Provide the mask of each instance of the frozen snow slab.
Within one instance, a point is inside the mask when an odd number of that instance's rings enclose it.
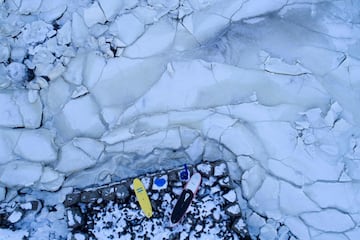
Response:
[[[43,129],[34,130],[22,129],[1,129],[0,140],[0,163],[5,163],[19,158],[35,162],[46,163],[54,162],[57,158],[57,148],[54,142],[54,136],[49,130]]]
[[[101,119],[100,110],[98,105],[94,99],[90,95],[86,95],[81,97],[68,101],[64,106],[61,112],[56,115],[55,123],[55,127],[59,130],[59,134],[65,138],[70,139],[77,136],[92,137],[100,137],[105,130],[105,126]]]
[[[29,100],[29,92],[25,90],[21,90],[13,91],[4,90],[0,92],[0,105],[1,103],[0,112],[0,126],[5,127],[16,127],[37,128],[40,126],[42,115],[42,109],[43,105],[40,99],[36,98],[33,102]]]
[[[40,163],[36,163],[24,161],[17,161],[15,160],[4,165],[0,166],[0,182],[6,186],[11,187],[26,187],[31,186],[39,180],[42,174],[43,168]]]
[[[54,162],[57,158],[57,149],[53,141],[54,137],[52,133],[45,129],[41,129],[37,130],[31,130],[29,131],[25,130],[21,132],[16,145],[13,152],[25,159],[32,161],[45,163]]]
[[[88,138],[76,138],[63,146],[60,151],[60,158],[58,163],[55,168],[58,171],[68,174],[75,172],[94,166],[97,162],[101,154],[104,149],[104,145],[96,140]]]
[[[124,52],[124,56],[131,58],[143,58],[157,55],[165,52],[171,47],[175,37],[176,29],[174,25],[166,19],[164,18],[150,26],[149,27],[142,36],[137,39],[133,44],[126,48]]]

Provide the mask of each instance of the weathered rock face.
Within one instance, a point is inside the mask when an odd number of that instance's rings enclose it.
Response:
[[[100,237],[115,238],[127,237],[133,239],[143,238],[160,239],[164,237],[168,239],[179,239],[190,237],[200,238],[210,236],[221,239],[249,239],[248,230],[242,218],[240,207],[237,202],[236,194],[232,186],[226,163],[222,161],[203,162],[194,166],[188,166],[189,175],[197,171],[202,175],[202,182],[198,192],[188,212],[180,223],[180,227],[172,227],[168,224],[171,212],[186,182],[181,180],[180,176],[183,169],[179,168],[172,170],[139,176],[143,183],[150,198],[153,210],[153,218],[147,219],[143,214],[137,201],[131,184],[133,179],[124,180],[120,182],[98,187],[88,188],[83,191],[68,194],[64,203],[67,207],[68,225],[73,230],[72,237],[81,236],[92,239]],[[183,232],[183,228],[188,230]]]

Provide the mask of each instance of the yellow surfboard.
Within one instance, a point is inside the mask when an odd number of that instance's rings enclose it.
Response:
[[[151,203],[149,197],[143,184],[139,178],[135,178],[133,182],[133,186],[134,188],[135,194],[139,202],[140,206],[146,217],[150,218],[152,215],[153,214],[152,209]]]

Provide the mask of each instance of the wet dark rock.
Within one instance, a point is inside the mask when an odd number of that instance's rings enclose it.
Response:
[[[100,192],[95,190],[93,191],[88,191],[82,192],[80,198],[81,202],[85,203],[96,202],[99,197],[100,199],[101,195],[98,193]]]
[[[125,202],[128,198],[130,195],[129,189],[126,186],[122,185],[117,185],[116,187],[115,185],[115,189],[114,191],[117,199],[121,201],[121,202]]]
[[[67,195],[65,200],[64,203],[65,207],[69,207],[73,205],[77,204],[81,201],[80,200],[81,193],[72,193]]]
[[[107,201],[111,201],[115,199],[116,195],[115,192],[115,188],[111,187],[106,187],[108,188],[102,188],[101,191],[101,195],[103,199],[103,200]]]

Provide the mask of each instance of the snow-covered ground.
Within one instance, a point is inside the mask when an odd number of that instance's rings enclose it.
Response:
[[[253,235],[262,235],[264,239],[274,239],[268,221],[286,226],[299,239],[360,239],[360,197],[359,193],[360,165],[360,112],[358,108],[360,100],[360,1],[352,0],[151,0],[51,0],[0,0],[0,200],[4,203],[21,199],[27,201],[35,197],[53,208],[41,211],[39,221],[20,226],[17,232],[0,228],[2,238],[57,239],[67,235],[62,204],[65,195],[73,189],[95,184],[102,184],[148,172],[203,160],[225,159],[237,163],[230,167],[232,178],[241,185],[237,192],[240,205],[247,209],[245,219]],[[24,229],[33,229],[30,233]]]

